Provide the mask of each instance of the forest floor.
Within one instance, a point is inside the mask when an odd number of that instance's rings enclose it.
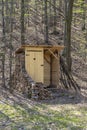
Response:
[[[27,99],[20,94],[16,92],[12,94],[10,93],[6,90],[2,88],[0,88],[0,130],[87,130],[87,67],[86,62],[83,61],[77,57],[73,57],[73,74],[75,79],[79,85],[81,89],[81,92],[75,93],[77,92],[72,92],[62,89],[58,89],[55,93],[55,98],[49,100],[35,101]]]

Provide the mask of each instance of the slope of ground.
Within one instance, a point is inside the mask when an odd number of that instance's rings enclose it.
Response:
[[[12,95],[8,93],[7,95],[4,93],[2,93],[6,95],[1,95],[0,98],[0,130],[67,130],[65,129],[74,130],[86,130],[87,128],[87,106],[84,104],[83,106],[81,103],[75,104],[69,103],[71,104],[60,104],[60,103],[57,99],[57,102],[52,104],[53,103],[41,103],[33,101],[28,100],[24,98],[20,95],[18,94]],[[63,96],[62,98],[64,98]]]
[[[75,52],[74,55],[72,59],[73,63],[73,64],[72,68],[74,77],[76,81],[80,87],[81,89],[81,93],[84,98],[84,102],[87,102],[87,61],[86,61],[81,57],[75,55]]]
[[[73,59],[74,65],[74,69],[75,67],[73,74],[74,72],[75,77],[80,85],[81,85],[81,94],[72,93],[66,90],[59,89],[59,90],[55,92],[55,98],[50,100],[34,101],[26,99],[26,97],[24,97],[16,92],[12,94],[9,93],[8,90],[3,90],[5,89],[0,88],[0,130],[87,130],[87,99],[86,95],[87,91],[86,86],[86,79],[84,82],[84,80],[86,77],[86,67],[84,64],[84,73],[80,74],[79,75],[80,69],[77,64],[81,62],[75,62],[75,59]],[[78,69],[78,76],[76,75],[77,73],[76,69],[77,71]],[[78,77],[81,76],[83,77]],[[77,69],[76,67],[77,65]],[[84,83],[85,81],[85,85]]]
[[[53,93],[55,97],[54,99],[48,100],[36,101],[30,100],[16,92],[12,94],[9,93],[8,90],[6,90],[2,88],[0,88],[0,130],[87,130],[87,67],[86,62],[83,61],[82,58],[77,57],[74,52],[73,59],[73,69],[72,67],[74,77],[77,82],[81,88],[81,93],[73,93],[63,89],[59,89],[55,92]]]

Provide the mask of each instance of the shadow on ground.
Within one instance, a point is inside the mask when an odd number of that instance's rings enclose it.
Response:
[[[14,94],[9,93],[9,91],[2,88],[0,88],[0,130],[49,130],[47,129],[54,130],[61,130],[70,128],[70,130],[82,130],[82,129],[86,130],[86,127],[87,117],[84,117],[84,115],[87,115],[87,107],[86,105],[87,97],[84,96],[78,93],[78,94],[74,92],[75,93],[72,93],[66,90],[59,89],[55,92],[53,92],[53,99],[36,101],[30,100],[25,97],[22,95],[16,92],[12,93]],[[82,118],[79,118],[80,117]],[[80,125],[81,124],[83,125]]]

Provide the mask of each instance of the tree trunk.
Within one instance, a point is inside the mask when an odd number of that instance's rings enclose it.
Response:
[[[35,26],[35,30],[36,38],[36,42],[38,45],[38,34],[37,23],[37,19],[38,15],[37,14],[37,10],[38,6],[37,8],[38,5],[37,0],[35,0],[35,24],[34,22]]]
[[[11,4],[10,15],[10,39],[9,43],[10,53],[9,63],[10,73],[9,77],[10,83],[10,89],[12,84],[11,84],[12,70],[12,48],[13,50],[12,44],[12,40],[13,26],[13,0],[11,0]]]
[[[24,45],[25,43],[25,28],[24,21],[25,9],[24,0],[21,0],[21,44]]]
[[[4,4],[4,0],[2,0],[2,30],[3,38],[2,36],[3,46],[3,57],[2,64],[3,62],[2,73],[3,71],[2,76],[3,87],[5,87],[5,49],[6,51],[5,46],[6,41],[5,32],[5,17],[4,12],[5,14],[4,9],[5,5]]]
[[[56,25],[57,23],[56,24],[57,19],[56,16],[57,18],[56,13],[56,0],[53,0],[54,10],[54,34],[56,34]]]
[[[65,51],[64,49],[65,52],[64,53],[66,58],[66,62],[68,67],[68,71],[71,72],[71,67],[72,63],[71,58],[71,28],[72,16],[73,6],[74,0],[65,0],[65,28],[64,35],[64,39]]]
[[[45,19],[45,43],[49,44],[48,43],[48,38],[49,40],[48,35],[48,16],[47,7],[48,3],[47,5],[47,0],[44,0],[44,4],[45,8],[44,6]]]

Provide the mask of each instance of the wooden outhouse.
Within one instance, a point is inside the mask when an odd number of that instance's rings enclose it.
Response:
[[[63,50],[64,46],[56,45],[57,46],[47,45],[25,45],[27,46],[23,46],[16,51],[16,53],[19,53],[23,51],[25,52],[25,68],[27,72],[35,82],[39,83],[43,83],[47,86],[51,84],[57,86],[59,82],[60,72],[60,51]]]

